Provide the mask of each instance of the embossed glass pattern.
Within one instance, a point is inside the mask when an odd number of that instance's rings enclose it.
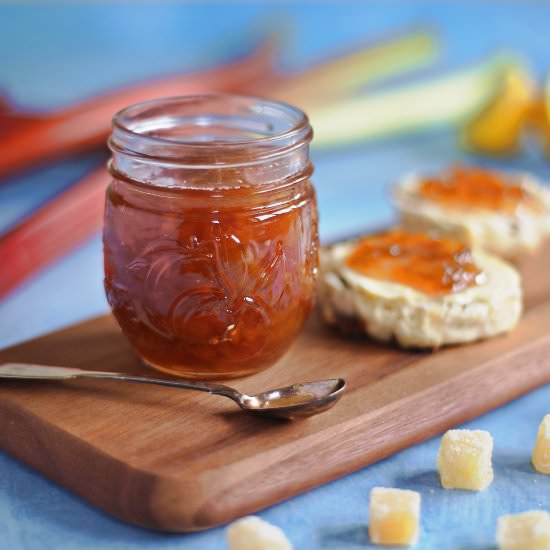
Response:
[[[249,374],[272,364],[286,351],[303,326],[313,304],[317,263],[317,217],[314,191],[309,179],[313,170],[308,156],[311,130],[306,117],[298,110],[283,104],[251,98],[217,95],[153,101],[131,107],[115,116],[110,144],[113,154],[110,166],[113,179],[107,191],[104,233],[105,287],[108,300],[120,327],[142,359],[152,367],[188,377],[219,378]]]

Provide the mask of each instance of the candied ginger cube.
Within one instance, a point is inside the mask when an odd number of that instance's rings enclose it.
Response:
[[[383,545],[398,545],[402,546],[413,545],[418,541],[419,533],[420,511],[421,498],[420,494],[414,491],[379,487],[374,487],[370,493],[369,514],[369,536],[372,543]]]
[[[539,427],[534,450],[533,449],[532,462],[534,467],[539,473],[550,474],[550,413],[543,418]]]
[[[440,476],[442,486],[446,489],[460,489],[478,491],[483,490],[489,486],[493,479],[492,457],[493,439],[489,432],[480,430],[462,430],[450,430],[445,433],[442,439],[437,458],[437,466]]]
[[[550,513],[542,511],[529,511],[522,513],[502,516],[498,518],[497,529],[497,541],[499,550],[550,550]]]
[[[230,524],[226,532],[230,550],[292,550],[292,546],[284,533],[280,528],[269,523],[255,516],[249,516],[240,519]]]

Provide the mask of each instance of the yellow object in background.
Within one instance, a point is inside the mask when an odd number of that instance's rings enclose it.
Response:
[[[372,544],[395,546],[405,546],[414,545],[418,541],[420,526],[420,512],[421,498],[420,494],[414,491],[391,488],[376,487],[370,492],[369,513],[369,537]]]
[[[550,156],[550,78],[547,82],[544,93],[542,94],[533,102],[529,113],[528,124],[534,131],[542,142],[547,155]]]
[[[483,490],[489,486],[493,480],[492,458],[493,440],[489,432],[480,430],[462,430],[450,430],[445,433],[442,439],[437,459],[437,466],[440,476],[442,486],[446,489],[460,489],[476,491]]]
[[[509,155],[517,152],[521,146],[521,136],[524,125],[530,114],[535,96],[535,87],[530,77],[520,66],[509,67],[503,76],[502,86],[492,101],[463,129],[461,137],[462,144],[466,149],[479,153],[495,155]]]
[[[539,473],[550,474],[550,413],[543,418],[539,427],[534,450],[533,449],[532,462],[534,467]]]

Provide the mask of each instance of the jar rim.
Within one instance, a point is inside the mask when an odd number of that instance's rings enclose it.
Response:
[[[189,163],[179,156],[185,150],[185,156],[196,155],[198,159],[204,159],[208,154],[216,156],[223,151],[231,153],[253,156],[253,162],[278,156],[311,141],[313,133],[307,116],[302,110],[290,104],[265,98],[227,93],[206,93],[200,94],[157,98],[133,104],[117,112],[112,118],[112,132],[109,142],[110,148],[115,151],[137,156]],[[268,115],[274,120],[288,127],[277,131],[267,121],[264,126],[275,131],[271,134],[248,136],[241,138],[192,140],[179,135],[167,137],[158,133],[151,136],[150,130],[155,129],[154,120],[158,124],[165,123],[167,128],[177,128],[177,116],[170,117],[169,112],[194,106],[198,109],[194,115],[189,115],[188,127],[207,129],[208,116],[221,116],[214,113],[202,112],[200,106],[232,104],[243,117],[258,118]],[[242,164],[236,157],[235,161],[228,164]],[[163,108],[168,114],[162,114]]]

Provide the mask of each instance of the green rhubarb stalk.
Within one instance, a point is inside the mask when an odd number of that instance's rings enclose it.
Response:
[[[307,110],[316,105],[323,104],[354,92],[368,84],[377,83],[394,76],[430,65],[436,60],[440,48],[435,35],[427,31],[419,30],[387,39],[352,52],[324,62],[303,72],[285,77],[282,83],[268,90],[270,96],[297,104]]]
[[[512,58],[507,56],[497,56],[476,66],[433,79],[360,96],[313,111],[309,113],[315,136],[313,146],[319,148],[323,148],[373,140],[378,138],[438,127],[451,126],[464,122],[476,114],[495,97],[502,84],[505,73],[512,66],[519,63]]]

